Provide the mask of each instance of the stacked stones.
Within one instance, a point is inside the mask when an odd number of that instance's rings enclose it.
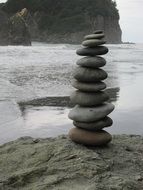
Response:
[[[104,35],[103,31],[95,31],[93,34],[85,36],[85,38],[82,45],[86,47],[77,50],[77,54],[81,56],[86,56],[76,62],[78,66],[75,70],[73,75],[75,79],[72,84],[77,90],[71,94],[71,100],[76,106],[71,110],[68,117],[72,120],[75,127],[70,130],[69,135],[72,141],[82,144],[87,145],[96,146],[100,146],[104,145],[108,143],[112,140],[112,136],[110,134],[103,130],[103,128],[108,127],[112,125],[112,119],[107,116],[109,114],[114,110],[114,105],[107,103],[109,99],[108,95],[104,91],[107,85],[101,80],[105,80],[108,76],[106,72],[100,68],[106,64],[106,60],[98,55],[103,55],[108,52],[108,48],[104,46],[105,42],[103,39]]]

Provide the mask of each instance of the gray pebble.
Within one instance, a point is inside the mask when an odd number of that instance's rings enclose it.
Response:
[[[110,117],[106,117],[101,120],[99,120],[95,122],[89,123],[85,123],[73,121],[74,126],[76,126],[76,127],[92,131],[97,131],[102,129],[106,127],[110,127],[113,123],[112,119]]]
[[[114,110],[114,105],[110,103],[105,103],[100,106],[94,107],[82,107],[78,105],[77,105],[70,111],[69,115],[68,115],[70,119],[78,122],[94,122],[99,120],[103,118],[109,114]]]
[[[109,97],[106,93],[101,91],[99,92],[84,92],[77,90],[78,91],[74,91],[71,95],[70,98],[72,103],[76,105],[77,104],[81,106],[89,107],[90,106],[96,106],[101,104],[109,99]]]
[[[95,68],[102,67],[106,65],[106,60],[104,58],[97,56],[93,57],[85,57],[80,59],[75,63],[80,66],[87,67]]]
[[[106,84],[103,82],[90,83],[80,82],[76,80],[75,79],[72,83],[72,85],[73,87],[82,91],[91,92],[96,92],[102,90],[104,90],[106,88]]]
[[[98,82],[107,78],[108,75],[107,74],[104,70],[100,69],[94,69],[83,67],[78,67],[76,68],[75,69],[73,75],[74,78],[81,82]]]

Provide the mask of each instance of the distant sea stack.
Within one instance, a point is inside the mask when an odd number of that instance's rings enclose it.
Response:
[[[8,15],[3,11],[0,10],[0,26],[1,24],[0,31],[0,45],[19,45],[30,46],[31,44],[31,38],[30,33],[28,29],[28,27],[25,20],[25,17],[27,17],[28,12],[26,8],[25,8],[13,15]]]
[[[30,33],[28,29],[28,27],[26,23],[25,18],[27,16],[28,12],[26,8],[23,9],[19,12],[14,15],[15,16],[10,17],[10,21],[9,34],[9,45],[19,45],[30,46],[31,44],[31,38]]]
[[[81,144],[93,146],[100,146],[108,144],[112,139],[111,135],[104,130],[103,129],[112,125],[112,119],[108,116],[114,109],[114,105],[108,102],[109,98],[107,94],[105,93],[106,85],[103,81],[108,77],[107,73],[101,68],[107,63],[105,59],[100,56],[108,53],[108,48],[104,46],[105,43],[103,31],[98,30],[92,34],[84,37],[84,41],[82,42],[83,48],[77,50],[77,54],[84,57],[77,61],[77,66],[73,74],[74,80],[72,84],[76,91],[73,92],[70,97],[72,103],[76,106],[70,111],[69,116],[70,119],[73,120],[73,124],[75,127],[70,130],[69,135],[72,141]]]
[[[12,15],[24,8],[27,8],[29,12],[26,21],[29,27],[32,40],[37,41],[41,41],[53,43],[70,43],[79,44],[83,38],[86,34],[98,29],[104,30],[108,43],[120,43],[123,41],[121,40],[122,32],[119,23],[119,14],[116,5],[115,1],[109,0],[74,0],[70,1],[62,0],[39,0],[35,5],[35,1],[30,1],[24,0],[20,1],[14,0],[8,0],[7,2],[0,5],[0,9],[8,15]]]

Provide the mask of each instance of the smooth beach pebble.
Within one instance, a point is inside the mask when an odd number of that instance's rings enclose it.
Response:
[[[73,77],[79,81],[82,82],[97,82],[103,80],[105,80],[106,79],[108,75],[107,74],[104,70],[100,69],[95,69],[83,67],[79,67],[75,68],[75,69],[73,73]]]
[[[81,106],[94,106],[99,105],[108,100],[109,98],[109,96],[104,92],[82,92],[78,90],[76,91],[75,91],[71,94],[70,98],[72,103],[75,104],[77,104]]]
[[[101,39],[105,37],[104,33],[100,33],[102,34],[93,34],[87,35],[83,38],[86,40],[93,39]]]
[[[104,82],[90,83],[86,83],[80,82],[76,80],[75,79],[72,83],[72,85],[73,87],[82,91],[91,92],[96,92],[102,90],[104,90],[106,88],[106,84]]]
[[[80,59],[75,63],[80,66],[85,67],[97,68],[102,67],[106,65],[106,60],[104,58],[97,56],[93,57],[85,57]]]
[[[89,123],[85,123],[73,121],[73,125],[79,128],[80,128],[92,131],[97,131],[102,129],[106,127],[110,127],[113,123],[112,119],[108,117],[106,117],[101,120],[99,120],[95,122]]]
[[[103,30],[97,30],[92,33],[94,34],[100,34],[104,33]]]
[[[77,143],[91,146],[100,146],[108,144],[112,139],[112,136],[108,133],[107,132],[102,130],[97,132],[92,132],[85,130],[77,128],[72,128],[69,132],[69,138],[73,141]]]
[[[82,48],[77,50],[76,53],[81,56],[90,56],[103,55],[107,53],[108,53],[108,48],[104,46],[99,46],[92,48],[86,47],[88,48]]]
[[[103,118],[104,118],[111,113],[114,109],[114,105],[110,103],[105,103],[101,105],[96,107],[82,107],[78,105],[75,106],[69,113],[68,117],[72,120],[79,122],[86,122],[88,123],[97,121],[102,119]]]
[[[99,39],[88,39],[90,40],[86,40],[82,42],[82,45],[85,46],[90,47],[94,47],[105,44],[107,42]]]

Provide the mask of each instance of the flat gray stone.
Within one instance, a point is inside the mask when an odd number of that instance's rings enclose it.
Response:
[[[76,53],[81,56],[90,56],[103,55],[107,53],[108,53],[108,48],[104,46],[99,46],[92,48],[86,47],[88,48],[82,48],[77,50]]]
[[[73,73],[73,77],[79,81],[82,82],[98,82],[102,80],[105,80],[108,76],[106,72],[104,70],[100,69],[95,69],[83,67],[79,67],[75,68],[75,69]]]
[[[94,34],[103,34],[104,33],[103,30],[97,30],[92,33]]]
[[[82,91],[91,92],[96,92],[102,90],[104,90],[106,88],[106,84],[102,82],[92,83],[86,83],[80,82],[76,80],[75,79],[72,83],[72,85],[73,87]]]
[[[84,57],[80,59],[75,63],[80,66],[85,67],[97,68],[102,67],[106,65],[106,60],[104,58],[97,56],[93,57]]]
[[[112,126],[113,122],[111,118],[110,117],[106,117],[101,120],[95,122],[89,123],[85,123],[73,121],[74,126],[76,126],[76,127],[92,131],[97,131],[103,129],[103,128]]]
[[[70,98],[72,103],[76,105],[77,104],[81,106],[89,107],[90,106],[96,106],[101,104],[109,99],[109,97],[106,93],[101,91],[99,92],[84,92],[77,90],[78,91],[74,91],[71,95]]]
[[[114,105],[110,103],[105,103],[101,105],[96,107],[82,107],[78,105],[75,106],[69,113],[68,117],[72,120],[79,122],[88,122],[86,123],[94,122],[106,117],[109,114],[114,110]]]
[[[102,146],[107,144],[112,140],[112,136],[107,132],[102,130],[102,131],[93,132],[77,128],[72,128],[69,132],[69,138],[73,141],[80,144],[94,146]]]
[[[83,38],[86,40],[93,39],[101,39],[105,37],[104,33],[96,34],[98,33],[94,34],[87,35]]]
[[[84,46],[91,47],[96,47],[100,45],[102,45],[106,43],[106,41],[98,39],[88,39],[90,40],[86,40],[82,42],[83,47]]]

